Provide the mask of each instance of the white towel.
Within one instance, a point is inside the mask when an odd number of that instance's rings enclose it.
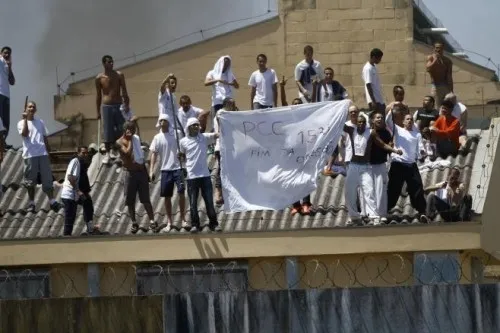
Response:
[[[140,164],[144,164],[144,152],[143,152],[141,143],[140,139],[138,135],[133,135],[132,140],[133,148],[133,152],[134,162]]]

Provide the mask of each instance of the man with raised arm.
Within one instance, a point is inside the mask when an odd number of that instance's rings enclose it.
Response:
[[[173,118],[173,116],[177,114],[178,105],[177,105],[175,93],[177,86],[177,78],[173,73],[169,73],[166,77],[162,82],[159,89],[158,98],[158,107],[159,117],[162,115],[167,115],[168,119]],[[155,127],[160,127],[159,119]],[[173,122],[171,126],[174,126]]]
[[[60,204],[55,199],[53,191],[53,177],[49,155],[49,147],[47,139],[48,131],[43,120],[35,116],[37,109],[35,102],[31,101],[27,103],[26,109],[22,115],[22,119],[17,124],[18,131],[23,139],[23,151],[22,155],[24,160],[24,184],[27,189],[29,200],[27,211],[35,213],[35,187],[38,181],[38,175],[40,175],[43,191],[48,196],[51,209],[57,212],[60,208]]]
[[[172,198],[175,184],[179,198],[179,206],[182,222],[186,224],[185,215],[186,208],[185,199],[185,190],[181,166],[179,162],[178,155],[177,138],[180,134],[174,132],[174,128],[169,122],[169,118],[166,114],[161,114],[159,120],[161,132],[155,135],[150,147],[150,151],[152,152],[150,164],[150,179],[153,180],[156,163],[159,157],[161,176],[160,181],[161,183],[160,196],[164,198],[164,203],[167,216],[167,224],[162,232],[170,232],[173,220],[172,207]]]
[[[125,120],[122,115],[120,108],[122,104],[125,109],[129,107],[129,98],[123,73],[113,69],[114,63],[113,58],[108,55],[102,56],[102,63],[104,68],[104,72],[98,74],[95,80],[96,94],[96,99],[97,119],[103,119],[103,139],[106,149],[106,156],[103,161],[105,164],[110,162],[110,152],[113,147],[116,140],[120,137]]]
[[[435,100],[435,105],[439,108],[447,93],[453,92],[453,76],[452,78],[453,63],[448,57],[444,56],[444,49],[443,44],[438,42],[434,44],[434,50],[432,54],[427,57],[426,65],[426,69],[430,76],[432,84],[431,93]]]
[[[155,232],[158,226],[154,219],[154,214],[150,199],[149,186],[149,178],[145,163],[144,153],[141,146],[141,142],[139,136],[135,134],[135,125],[131,122],[126,122],[123,126],[123,135],[116,143],[118,146],[121,158],[123,162],[123,175],[125,202],[129,212],[132,223],[131,233],[136,234],[140,228],[136,220],[135,212],[136,196],[138,194],[139,198],[145,209],[150,220],[150,228]]]

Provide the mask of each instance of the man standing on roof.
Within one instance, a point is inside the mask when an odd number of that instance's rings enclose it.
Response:
[[[296,83],[299,91],[299,96],[305,104],[313,101],[313,81],[321,81],[324,89],[324,97],[327,98],[329,97],[328,91],[324,81],[324,71],[322,66],[320,62],[313,59],[313,55],[314,51],[312,46],[306,45],[304,48],[304,59],[297,64],[295,70],[294,74]]]
[[[129,108],[129,98],[125,82],[125,76],[120,72],[113,69],[114,63],[113,58],[108,55],[102,56],[102,63],[104,68],[104,72],[98,74],[95,80],[96,94],[97,119],[101,119],[102,115],[103,125],[103,137],[106,149],[106,156],[103,160],[104,164],[110,163],[110,154],[115,142],[120,136],[124,121],[120,107],[123,104],[125,108]]]
[[[176,135],[173,128],[170,124],[167,115],[161,114],[159,122],[160,122],[161,132],[155,135],[150,146],[150,151],[152,152],[150,164],[150,179],[154,180],[154,173],[158,157],[160,158],[161,178],[160,180],[161,184],[160,196],[164,198],[165,209],[167,216],[167,224],[163,231],[170,232],[173,220],[172,211],[172,198],[174,191],[174,185],[176,186],[179,199],[179,206],[181,218],[184,224],[186,223],[185,216],[186,207],[185,200],[185,190],[181,166],[179,162]]]
[[[8,134],[10,125],[10,86],[15,84],[15,79],[12,68],[12,50],[9,46],[5,46],[1,48],[0,59],[0,119],[2,120],[5,130],[3,134],[5,140]]]
[[[73,158],[68,165],[61,193],[61,198],[64,204],[65,219],[63,235],[67,236],[71,236],[76,216],[78,203],[83,206],[83,210],[84,220],[86,224],[88,234],[94,234],[99,232],[99,226],[93,226],[94,207],[92,199],[90,195],[91,189],[90,183],[87,172],[89,163],[89,152],[87,147],[83,146],[78,148],[77,157]]]
[[[251,87],[250,106],[252,110],[257,109],[266,109],[274,107],[277,107],[277,102],[278,94],[277,87],[278,79],[276,73],[273,69],[267,68],[267,56],[264,54],[259,54],[257,57],[258,70],[254,71],[251,75],[248,84]]]
[[[205,203],[206,212],[209,219],[209,229],[217,232],[222,231],[217,220],[217,216],[214,205],[212,184],[209,171],[206,157],[209,144],[214,144],[219,135],[218,133],[200,133],[200,123],[198,119],[194,118],[190,118],[187,123],[186,130],[186,136],[180,140],[180,152],[179,156],[181,160],[186,162],[187,176],[187,187],[190,204],[191,228],[191,233],[197,233],[201,227],[198,209],[198,198],[200,190]]]
[[[37,183],[38,175],[40,175],[42,184],[42,189],[48,196],[51,209],[57,212],[60,208],[60,204],[55,199],[53,191],[53,177],[49,155],[49,147],[47,139],[48,132],[43,120],[35,116],[37,110],[35,101],[30,101],[27,105],[22,117],[17,126],[19,134],[23,137],[24,179],[24,184],[27,189],[29,198],[28,211],[35,213],[35,187]]]
[[[453,92],[453,82],[452,71],[453,63],[448,57],[444,56],[444,49],[443,44],[438,42],[434,44],[434,52],[427,57],[426,69],[430,76],[432,84],[431,93],[435,100],[435,105],[439,108],[447,93]]]
[[[214,68],[207,73],[205,81],[205,86],[212,86],[212,109],[213,115],[211,121],[215,116],[216,112],[222,108],[222,105],[225,98],[233,98],[233,89],[239,89],[239,85],[232,71],[232,61],[230,55],[226,55],[219,58],[217,62],[215,63]]]
[[[211,111],[206,111],[202,109],[192,105],[191,98],[187,95],[183,95],[180,99],[179,103],[181,107],[179,108],[177,113],[178,119],[178,129],[184,133],[184,128],[186,127],[188,119],[193,118],[197,118],[200,122],[202,132],[206,129],[207,120]],[[183,137],[185,134],[183,133]]]
[[[175,92],[177,87],[177,79],[175,75],[170,72],[160,85],[158,97],[158,104],[159,118],[162,115],[166,115],[170,119],[176,114],[178,107],[176,100]],[[158,121],[155,127],[160,127],[159,120]]]
[[[150,199],[149,186],[149,179],[147,170],[145,164],[144,154],[139,136],[135,134],[135,125],[131,122],[126,122],[123,127],[123,136],[116,142],[123,162],[123,174],[125,202],[129,212],[132,223],[131,233],[136,234],[140,227],[136,220],[135,212],[136,196],[138,194],[139,198],[145,209],[150,220],[150,228],[155,231],[158,227],[156,222],[154,222],[154,214]]]
[[[365,91],[366,101],[371,111],[385,111],[385,105],[382,88],[376,65],[380,63],[383,56],[383,52],[377,48],[373,48],[370,53],[370,58],[368,62],[364,65],[362,72],[362,78],[365,84]]]

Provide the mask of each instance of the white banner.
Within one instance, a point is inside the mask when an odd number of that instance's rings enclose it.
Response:
[[[280,210],[308,195],[316,189],[316,180],[327,159],[333,152],[343,131],[343,127],[347,117],[350,100],[307,104],[273,109],[238,112],[221,112],[219,119],[221,131],[221,173],[225,211],[231,213],[252,210]]]

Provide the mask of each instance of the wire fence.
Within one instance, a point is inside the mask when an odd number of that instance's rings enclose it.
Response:
[[[99,296],[144,296],[186,293],[223,292],[235,292],[267,290],[344,288],[443,284],[447,285],[477,283],[485,281],[483,275],[484,267],[497,262],[487,254],[476,255],[469,253],[463,254],[455,253],[431,253],[346,256],[342,257],[290,258],[235,261],[223,262],[169,263],[127,265],[74,266],[32,269],[5,269],[0,271],[0,299],[31,299]]]

